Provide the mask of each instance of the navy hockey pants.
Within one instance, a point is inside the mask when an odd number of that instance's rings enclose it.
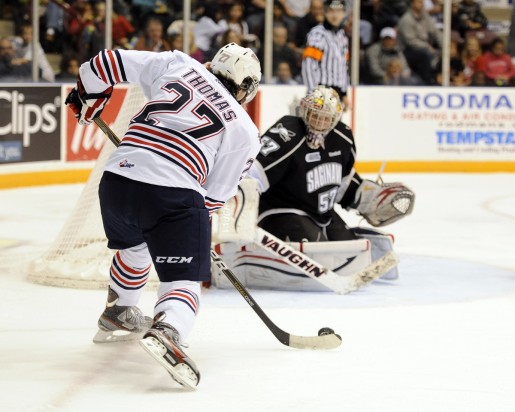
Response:
[[[206,281],[210,280],[210,229],[209,214],[201,194],[191,189],[158,186],[132,180],[110,172],[104,172],[99,187],[99,195],[103,225],[108,241],[108,247],[112,249],[125,249],[146,243],[159,279],[163,282],[170,282],[179,280]]]

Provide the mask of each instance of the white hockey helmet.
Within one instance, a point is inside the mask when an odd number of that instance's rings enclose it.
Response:
[[[338,94],[334,89],[324,86],[317,86],[301,100],[300,104],[299,113],[305,123],[308,130],[308,134],[306,138],[308,146],[313,149],[317,149],[321,146],[324,147],[324,141],[325,137],[337,124],[340,121],[343,111],[342,105]]]
[[[253,51],[249,48],[245,48],[233,43],[229,43],[221,48],[214,57],[211,63],[211,67],[213,74],[234,83],[236,90],[230,90],[236,99],[239,90],[245,92],[244,97],[238,100],[241,104],[250,102],[256,95],[261,77],[261,68],[259,60]]]

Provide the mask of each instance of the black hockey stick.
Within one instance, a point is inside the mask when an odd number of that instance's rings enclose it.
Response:
[[[342,340],[340,336],[334,332],[331,328],[325,327],[319,330],[318,336],[301,336],[293,335],[282,330],[277,325],[273,323],[230,269],[215,251],[211,248],[211,257],[213,262],[217,267],[229,280],[232,284],[278,340],[284,345],[300,349],[332,349],[341,345]]]
[[[317,336],[299,336],[290,334],[284,331],[275,325],[256,302],[241,282],[240,282],[232,271],[215,251],[211,249],[211,257],[213,262],[220,271],[225,275],[240,294],[278,340],[283,344],[290,347],[301,349],[332,349],[340,346],[342,341],[341,337],[330,328],[326,327],[320,329]],[[93,120],[97,125],[106,135],[113,144],[118,147],[121,141],[119,138],[101,118],[97,118]]]
[[[104,121],[104,120],[99,117],[97,117],[94,121],[99,128],[100,128],[113,144],[117,147],[120,145],[121,141],[119,138],[112,130]]]

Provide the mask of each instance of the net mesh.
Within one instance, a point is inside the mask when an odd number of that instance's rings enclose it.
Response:
[[[98,186],[106,162],[110,154],[115,150],[115,146],[107,140],[75,206],[65,223],[63,228],[46,253],[31,262],[28,269],[28,279],[33,282],[47,285],[78,288],[99,288],[106,287],[109,282],[109,272],[113,251],[107,248],[107,241],[103,230],[98,195]],[[123,136],[128,126],[129,121],[145,102],[145,97],[139,87],[130,87],[112,129],[119,137]],[[157,276],[154,271],[149,278],[149,286],[154,286],[158,284]]]

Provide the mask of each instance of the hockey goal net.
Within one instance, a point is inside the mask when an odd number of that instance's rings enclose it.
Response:
[[[98,196],[98,186],[106,161],[116,147],[106,139],[106,143],[103,147],[86,184],[74,208],[68,217],[61,231],[48,250],[40,257],[30,263],[28,271],[28,279],[33,282],[46,285],[79,288],[99,288],[108,286],[111,260],[114,252],[108,249],[102,224]],[[128,90],[116,120],[110,125],[113,131],[121,138],[127,129],[129,121],[144,104],[145,98],[139,87],[131,86]],[[154,271],[149,278],[149,285],[158,283],[157,276]]]

